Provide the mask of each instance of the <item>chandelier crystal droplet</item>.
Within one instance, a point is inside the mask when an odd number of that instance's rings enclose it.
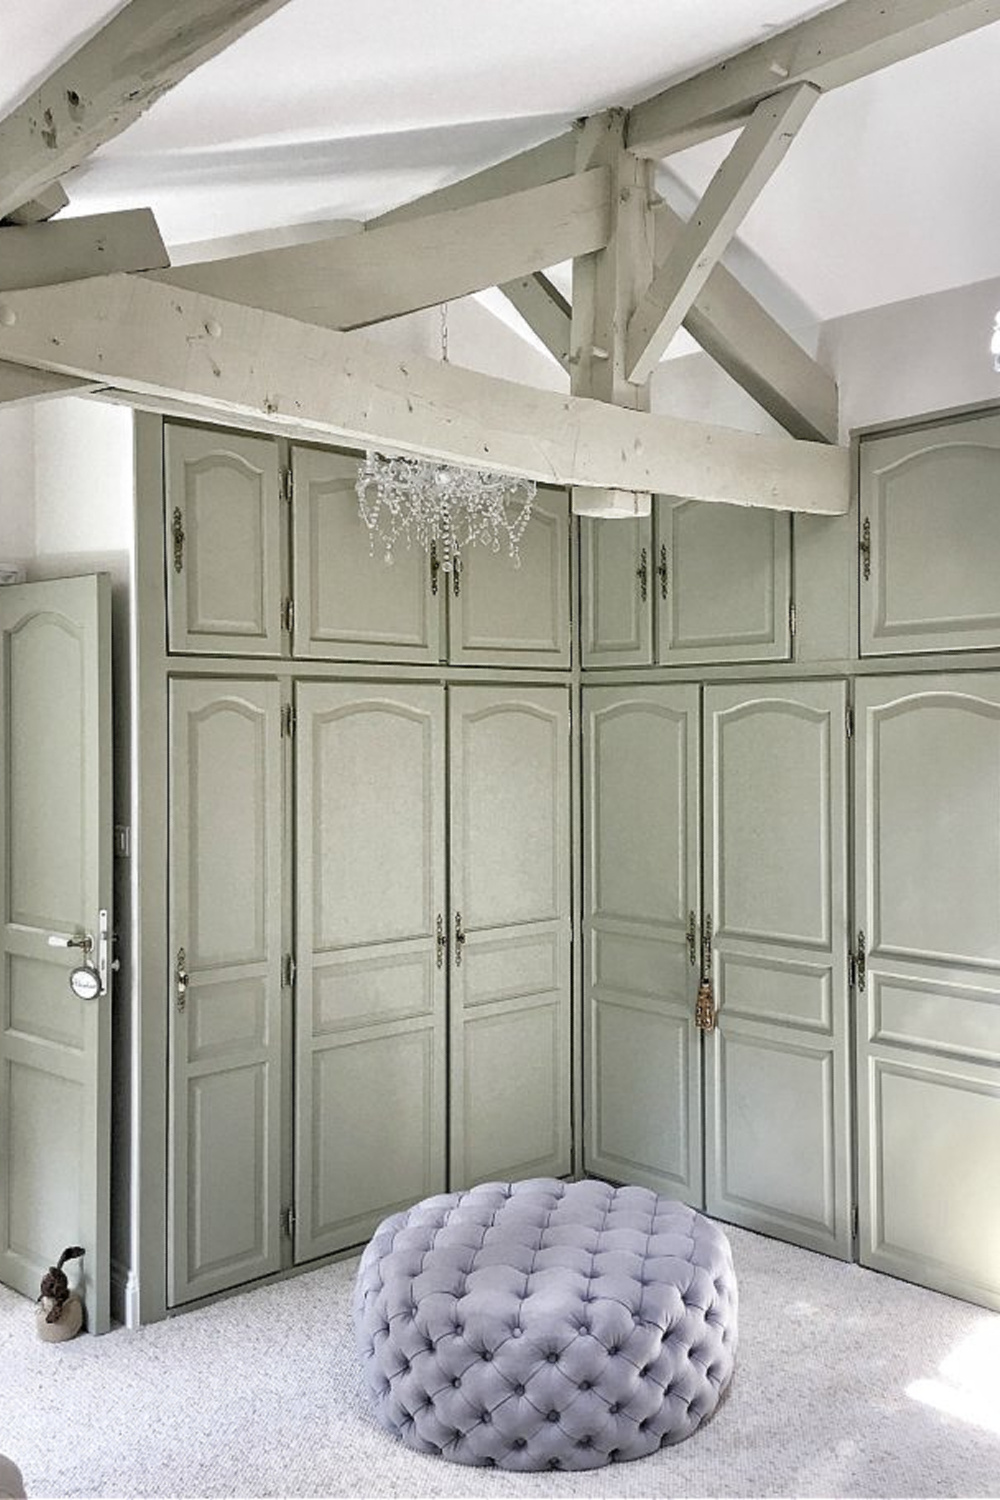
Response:
[[[452,572],[463,549],[477,544],[497,553],[504,545],[515,567],[520,567],[519,544],[530,519],[537,488],[534,481],[488,470],[455,466],[439,461],[368,451],[359,469],[357,488],[360,514],[369,531],[372,555],[379,544],[386,563],[392,564],[394,549],[401,543],[420,546],[429,554],[433,548],[443,572]],[[441,308],[441,336],[442,362],[448,363],[447,305]]]

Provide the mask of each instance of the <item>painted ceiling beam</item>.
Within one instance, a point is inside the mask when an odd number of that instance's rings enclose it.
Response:
[[[629,320],[626,344],[627,379],[639,384],[648,378],[682,324],[696,298],[757,196],[772,176],[820,95],[813,84],[801,84],[761,103],[712,178],[702,198]]]
[[[758,404],[794,438],[837,444],[839,435],[839,400],[836,382],[806,351],[721,262],[715,266],[685,318],[683,326],[697,342]],[[661,264],[684,227],[684,221],[665,203],[654,209],[657,264]]]
[[[802,82],[812,83],[824,93],[966,34],[1000,19],[1000,0],[845,0],[840,4],[770,36],[766,40],[636,105],[631,112],[627,135],[628,149],[644,157],[660,158],[740,127],[765,98]]]
[[[568,371],[570,367],[571,304],[544,273],[539,271],[528,276],[504,283],[499,288],[552,356]]]
[[[17,227],[0,227],[0,292],[87,278],[119,271],[142,271],[169,266],[169,257],[150,209],[136,209]]]
[[[97,383],[56,373],[34,369],[27,366],[0,361],[0,406],[8,405],[75,393],[80,394],[94,389]]]
[[[39,195],[103,144],[120,133],[173,86],[288,2],[281,0],[131,0],[0,122],[0,220]]]
[[[482,290],[601,247],[608,241],[610,216],[608,172],[600,169],[445,212],[366,229],[363,233],[174,268],[156,278],[173,286],[203,292],[329,328],[353,329]]]
[[[88,281],[4,294],[0,303],[0,359],[119,388],[257,422],[263,418],[288,435],[436,456],[450,462],[492,468],[556,484],[655,491],[707,500],[833,515],[846,513],[849,496],[848,450],[775,438],[616,407],[604,402],[537,390],[416,355],[403,354],[360,338],[135,276],[116,275]]]
[[[69,205],[69,197],[61,183],[55,182],[43,190],[34,198],[23,203],[4,218],[0,224],[29,225],[48,221]]]
[[[575,169],[576,132],[569,131],[445,187],[432,191],[367,221],[367,228],[372,229],[457,208],[462,208],[554,181],[572,175]]]

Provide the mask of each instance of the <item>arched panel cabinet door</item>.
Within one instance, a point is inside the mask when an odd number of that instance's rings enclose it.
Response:
[[[702,1048],[695,1024],[700,908],[699,687],[689,685],[585,689],[583,695],[584,781],[584,944],[585,1166],[588,1173],[652,1188],[656,1192],[702,1207]]]
[[[168,609],[168,644],[171,652],[281,657],[286,640],[287,617],[282,594],[283,515],[280,494],[277,444],[271,439],[167,423],[164,432],[165,494],[165,557]]]
[[[170,969],[164,977],[170,1014],[169,1221],[168,1302],[174,1306],[281,1269],[281,1159],[283,1092],[282,887],[283,787],[280,688],[276,681],[174,680],[170,686]]]
[[[995,561],[1000,554],[1000,414],[969,418],[862,441],[860,448],[860,604],[862,656],[1000,648],[1000,578]]]
[[[1000,918],[1000,673],[871,678],[857,683],[856,896],[858,962],[857,1093],[859,1117],[860,1257],[865,1265],[993,1307],[1000,1307]]]
[[[711,966],[717,1024],[705,1037],[705,1119],[706,1211],[723,1219],[846,1259],[852,1255],[852,1199],[847,874],[847,764],[846,683],[774,681],[766,684],[707,685],[704,692],[705,909],[711,928]]]
[[[451,844],[450,1118],[451,1188],[460,1188],[485,1180],[566,1175],[571,1167],[570,1037],[571,1021],[571,927],[569,694],[563,687],[494,688],[461,686],[449,689]]]

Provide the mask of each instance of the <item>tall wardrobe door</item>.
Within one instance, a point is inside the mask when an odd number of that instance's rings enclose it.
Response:
[[[171,1019],[170,1040],[169,1303],[175,1305],[261,1276],[280,1268],[282,1045],[282,899],[283,789],[279,686],[263,682],[173,681],[170,692],[170,973],[167,982]]]
[[[383,1216],[445,1187],[445,1005],[444,690],[436,685],[299,683],[296,688],[297,852],[296,1105],[296,1260],[304,1260],[364,1241]]]
[[[1000,751],[1000,673],[871,679],[857,684],[857,765],[858,1075],[861,1259],[871,1266],[996,1308],[1000,1304]]]
[[[582,593],[581,657],[583,666],[616,666],[649,665],[652,661],[652,518],[631,519],[583,519],[580,526]]]
[[[655,594],[657,609],[657,659],[664,664],[757,661],[790,658],[791,526],[789,514],[750,507],[657,497],[656,506]]]
[[[359,467],[359,456],[297,446],[292,449],[294,594],[295,604],[294,655],[306,658],[416,662],[437,662],[441,654],[441,625],[446,582],[419,545],[398,544],[390,566],[377,539],[372,550],[370,534],[360,515],[356,489]]]
[[[450,689],[451,845],[451,1019],[450,1108],[451,1188],[459,1188],[483,1180],[566,1174],[571,1166],[570,1073],[570,954],[571,930],[569,706],[567,689],[460,687]]]
[[[698,1206],[702,1205],[701,1049],[693,1018],[698,978],[696,932],[699,915],[699,688],[688,685],[584,690],[585,1168],[592,1174],[643,1185]]]
[[[851,1172],[847,874],[847,689],[843,682],[779,683],[705,688],[705,920],[713,922],[712,970],[718,1024],[705,1038],[705,1204],[710,1214],[834,1255],[851,1256]]]
[[[570,663],[570,591],[569,502],[566,492],[540,489],[533,506],[531,518],[519,543],[520,566],[515,566],[503,542],[496,553],[484,546],[471,546],[461,555],[459,575],[442,576],[443,585],[450,591],[449,658],[453,664],[485,664],[522,667],[568,667]]]
[[[166,504],[165,508],[169,649],[174,652],[278,657],[282,654],[282,535],[284,516],[280,496],[277,446],[273,440],[167,423],[164,428]]]

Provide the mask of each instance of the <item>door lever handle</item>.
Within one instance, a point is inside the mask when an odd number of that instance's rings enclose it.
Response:
[[[52,948],[65,949],[79,948],[88,955],[93,947],[93,938],[88,934],[75,934],[53,933],[47,936],[47,945]]]

